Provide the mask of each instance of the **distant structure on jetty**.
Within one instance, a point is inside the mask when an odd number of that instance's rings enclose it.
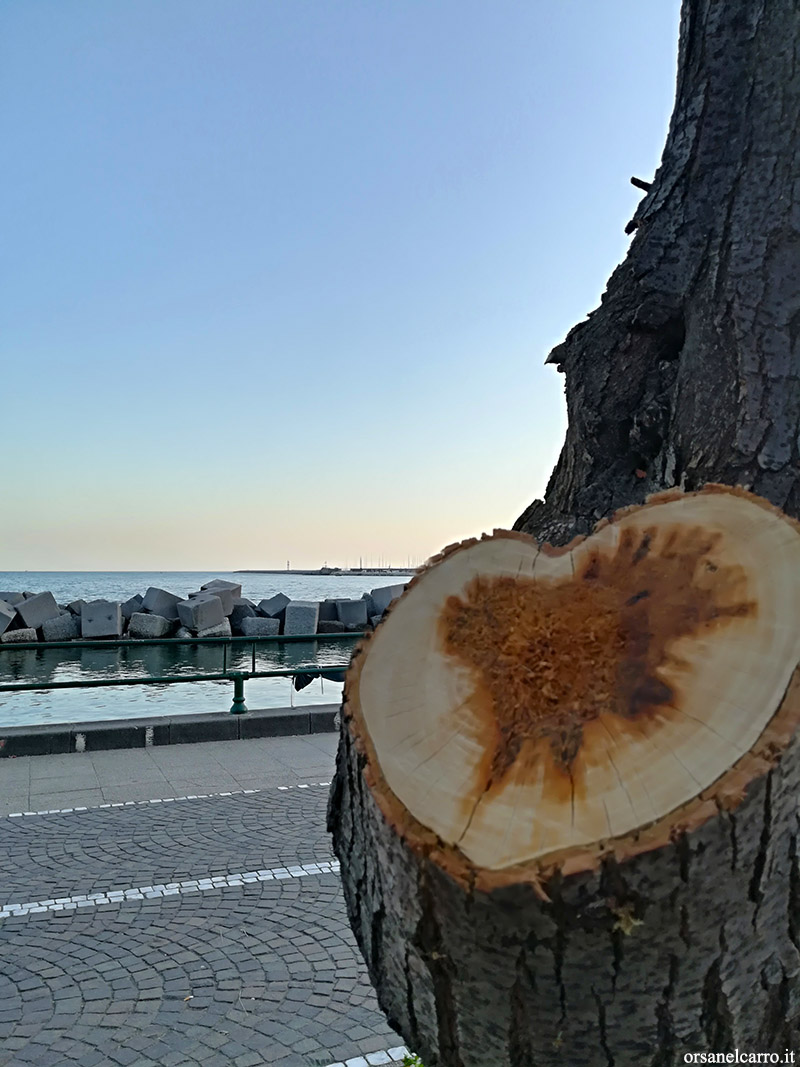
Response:
[[[315,569],[262,569],[242,569],[234,571],[235,574],[287,574],[311,576],[340,575],[408,575],[414,573],[415,568],[411,567],[400,568],[394,567],[364,567],[352,568],[326,567]]]

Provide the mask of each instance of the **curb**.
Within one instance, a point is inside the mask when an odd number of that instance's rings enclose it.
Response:
[[[211,713],[200,715],[161,716],[144,719],[113,720],[36,726],[0,727],[0,758],[119,749],[226,740],[303,735],[334,731],[338,728],[336,718],[339,708],[338,703],[298,708],[274,708],[249,711],[243,714]]]

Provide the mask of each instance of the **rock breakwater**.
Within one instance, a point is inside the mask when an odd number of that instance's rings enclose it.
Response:
[[[257,603],[243,596],[241,584],[222,579],[212,579],[186,598],[154,586],[123,601],[77,599],[68,604],[58,604],[52,592],[0,591],[0,643],[59,642],[79,640],[176,638],[181,639],[241,636],[249,637],[356,632],[373,629],[393,600],[400,596],[406,586],[401,584],[376,588],[356,599],[294,600],[280,592]]]

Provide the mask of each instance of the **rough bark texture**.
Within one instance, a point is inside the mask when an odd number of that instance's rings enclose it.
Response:
[[[353,742],[346,705],[329,815],[350,917],[383,1007],[392,1023],[430,1067],[542,1067],[556,1063],[583,1067],[671,1067],[692,1051],[783,1051],[800,1043],[800,855],[797,797],[800,780],[800,740],[796,737],[772,770],[752,784],[743,803],[662,848],[586,873],[551,880],[545,902],[529,884],[481,892],[445,874],[429,853],[409,848],[372,795],[365,753]],[[745,485],[794,516],[800,515],[800,8],[799,0],[683,0],[676,103],[661,166],[639,208],[630,253],[611,277],[601,305],[549,357],[565,374],[569,429],[544,501],[534,501],[514,527],[560,545],[616,510],[676,484],[691,491],[710,481]]]
[[[637,226],[628,256],[611,277],[600,307],[573,330],[548,358],[565,373],[569,423],[565,444],[543,500],[534,501],[514,526],[556,544],[590,530],[598,519],[653,492],[678,485],[691,491],[709,481],[745,485],[794,516],[800,515],[800,473],[798,439],[800,408],[800,4],[795,0],[685,0],[682,15],[676,102],[661,165],[635,216]]]
[[[366,757],[355,746],[346,712],[329,812],[351,922],[387,1018],[430,1067],[541,1067],[565,1063],[581,1067],[666,1067],[683,1062],[684,1052],[746,1050],[782,1052],[800,1042],[800,951],[800,879],[797,802],[800,779],[800,740],[794,739],[776,767],[752,785],[743,804],[735,812],[724,812],[670,845],[618,864],[609,860],[596,872],[550,880],[546,903],[531,885],[514,885],[485,894],[446,875],[430,855],[411,849],[384,817],[364,776]]]

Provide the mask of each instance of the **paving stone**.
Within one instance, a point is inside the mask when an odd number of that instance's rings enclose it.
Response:
[[[183,599],[173,594],[157,587],[149,587],[146,592],[141,605],[141,610],[146,612],[160,615],[172,621],[178,621],[177,604]]]
[[[377,1007],[347,921],[337,874],[245,884],[220,890],[42,914],[0,922],[0,1028],[7,1017],[21,1024],[19,1044],[11,1045],[0,1029],[2,1050],[15,1063],[67,1064],[176,1065],[192,1063],[244,1067],[258,1063],[300,1067],[348,1060],[399,1044]],[[327,788],[241,794],[190,801],[93,810],[71,815],[9,820],[4,839],[4,899],[47,901],[59,896],[81,896],[110,887],[162,887],[179,880],[311,862],[331,854],[324,823]],[[37,1048],[37,1035],[44,1034],[48,1042]]]
[[[143,603],[144,598],[141,594],[136,594],[121,604],[121,611],[124,618],[130,620],[135,613],[139,613]]]
[[[85,639],[119,637],[122,633],[122,616],[120,603],[104,600],[95,600],[84,605],[81,614],[81,636]]]
[[[42,625],[42,632],[45,641],[68,641],[80,637],[80,625],[78,617],[69,612],[54,619],[45,620]]]
[[[284,634],[291,635],[314,634],[317,630],[319,602],[297,600],[289,602],[286,607],[284,626]]]
[[[37,631],[32,628],[21,628],[14,630],[6,630],[0,637],[0,642],[10,643],[36,642],[38,639]]]
[[[26,628],[31,628],[35,629],[41,627],[44,621],[60,617],[60,610],[51,592],[44,592],[19,601],[15,606]]]
[[[160,615],[141,612],[134,612],[130,617],[128,629],[128,636],[132,638],[147,639],[145,638],[156,639],[166,637],[172,631],[174,623]]]
[[[277,618],[267,618],[251,616],[252,617],[244,617],[241,621],[241,631],[244,636],[274,636],[279,633],[280,623]]]
[[[201,593],[178,603],[177,608],[178,616],[182,626],[194,631],[206,630],[222,623],[225,616],[221,597],[212,593]]]

